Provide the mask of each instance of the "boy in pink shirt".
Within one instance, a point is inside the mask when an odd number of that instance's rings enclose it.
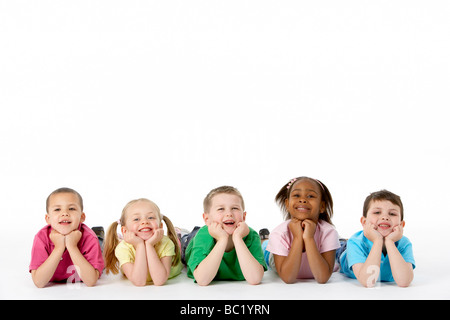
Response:
[[[103,270],[104,263],[99,242],[95,233],[83,223],[85,219],[82,199],[78,192],[69,188],[60,188],[51,193],[47,199],[45,219],[48,225],[41,229],[35,237],[33,245],[31,262],[29,268],[34,284],[40,288],[45,287],[49,282],[66,280],[69,278],[80,279],[88,286],[95,285]]]

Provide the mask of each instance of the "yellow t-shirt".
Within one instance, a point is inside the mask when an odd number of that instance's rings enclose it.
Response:
[[[124,263],[134,263],[135,261],[136,250],[135,250],[134,246],[122,240],[116,248],[115,251],[115,255],[119,262],[120,269]],[[155,249],[158,256],[161,260],[162,257],[169,256],[175,257],[175,246],[171,240],[167,236],[163,236],[163,237],[159,243],[155,245]],[[181,261],[176,265],[171,267],[169,279],[174,277],[180,274],[183,267]],[[152,280],[149,272],[147,278],[147,283],[151,283]]]

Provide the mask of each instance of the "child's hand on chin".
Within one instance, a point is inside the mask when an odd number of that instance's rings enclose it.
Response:
[[[65,236],[60,233],[54,229],[53,228],[49,236],[50,238],[50,239],[55,246],[55,248],[64,247],[65,247]]]
[[[69,246],[77,246],[78,243],[82,236],[82,235],[81,231],[77,230],[74,230],[65,236],[66,240],[66,245]]]
[[[376,230],[377,229],[376,225],[373,224],[367,221],[366,221],[363,226],[364,236],[371,241],[374,242],[377,240],[383,240],[383,235],[382,237],[381,233]]]
[[[217,222],[213,222],[215,221],[208,223],[208,230],[211,236],[218,241],[223,238],[224,239],[228,239],[228,233],[223,229],[222,225]]]
[[[393,227],[392,231],[388,236],[387,234],[386,239],[389,239],[393,241],[394,242],[399,241],[403,236],[403,226],[400,224],[394,227]]]
[[[131,244],[136,248],[136,246],[144,242],[143,241],[143,240],[136,235],[135,233],[130,231],[125,228],[124,227],[123,234],[124,241]]]
[[[233,237],[237,237],[242,239],[248,235],[250,230],[249,229],[248,225],[244,222],[246,221],[242,221],[237,224],[237,228],[235,229],[233,233]]]

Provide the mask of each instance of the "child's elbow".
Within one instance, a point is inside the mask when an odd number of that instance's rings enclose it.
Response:
[[[247,280],[248,284],[253,285],[257,285],[261,283],[261,280],[256,280],[257,279],[253,280]]]
[[[404,288],[408,287],[410,284],[410,282],[406,283],[407,282],[403,283],[398,283],[398,286]]]
[[[254,276],[256,277],[246,278],[247,283],[251,285],[257,285],[261,283],[262,277],[263,276]]]
[[[42,289],[40,288],[44,288],[47,284],[48,283],[40,283],[36,281],[34,281],[34,283],[36,287]]]
[[[210,283],[210,281],[208,281],[201,279],[196,279],[197,284],[201,286],[208,286]]]
[[[133,285],[138,287],[142,287],[146,285],[146,280],[134,280],[133,282],[132,280]]]
[[[160,286],[164,285],[165,282],[154,282],[154,286]]]
[[[94,280],[85,282],[84,282],[87,287],[92,287],[96,285],[97,281],[97,279]]]
[[[328,279],[318,279],[317,282],[319,284],[324,284],[328,282]]]
[[[398,283],[396,284],[400,287],[406,288],[407,287],[410,285],[413,279],[413,277],[411,277],[411,278],[396,282]]]
[[[153,281],[153,284],[156,286],[162,286],[166,283],[167,279],[166,277],[166,279],[156,280]]]
[[[373,288],[375,287],[375,283],[369,282],[371,283],[362,283],[362,285],[366,288]]]
[[[263,270],[261,266],[261,269],[254,273],[252,277],[246,277],[247,282],[251,285],[256,285],[260,284],[264,275],[264,268]]]
[[[48,283],[49,282],[40,281],[40,279],[37,279],[33,273],[32,278],[33,282],[36,287],[39,288],[44,288]]]
[[[287,284],[293,284],[297,282],[297,279],[294,277],[284,277],[280,276],[283,281]]]

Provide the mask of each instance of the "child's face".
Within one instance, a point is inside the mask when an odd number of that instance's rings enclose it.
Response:
[[[222,227],[229,235],[233,234],[234,230],[236,229],[239,222],[245,221],[246,211],[245,213],[243,209],[241,200],[239,196],[232,194],[223,193],[219,193],[212,198],[211,202],[211,206],[208,212],[203,214],[204,221],[208,226],[210,222],[216,222],[223,226]]]
[[[67,235],[74,230],[78,229],[79,225],[85,220],[85,215],[82,211],[78,196],[72,193],[58,193],[51,196],[49,200],[48,211],[45,217],[46,222],[51,225],[52,228],[58,232],[63,235]]]
[[[401,214],[400,207],[387,200],[381,200],[377,201],[371,201],[367,214],[367,217],[362,217],[361,222],[363,226],[367,223],[371,223],[380,234],[384,237],[392,233],[394,227],[400,225],[404,226],[405,222],[401,220]]]
[[[320,213],[324,212],[325,208],[325,202],[321,200],[321,191],[316,183],[308,179],[303,179],[298,181],[291,186],[292,189],[288,199],[286,199],[285,204],[287,209],[291,216],[291,218],[295,218],[302,221],[306,219],[310,219],[317,223]]]
[[[126,213],[125,226],[122,226],[122,233],[124,233],[124,228],[129,231],[134,233],[137,236],[145,241],[152,237],[156,229],[162,228],[162,224],[159,218],[158,212],[151,203],[144,201],[139,201],[130,207],[129,207]]]

